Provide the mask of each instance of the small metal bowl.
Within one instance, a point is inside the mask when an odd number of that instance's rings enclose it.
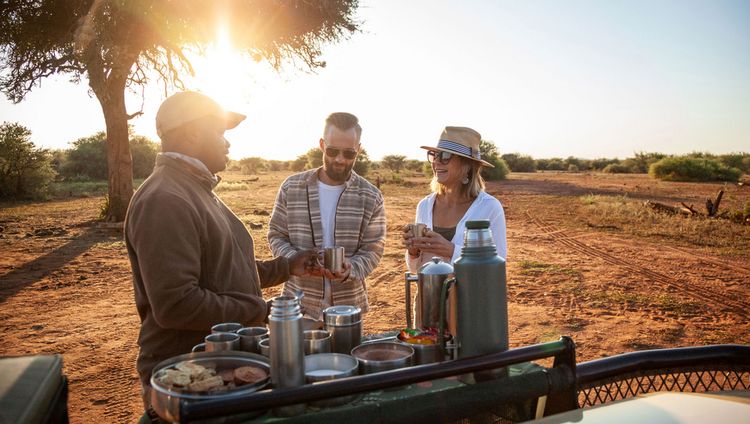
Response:
[[[307,383],[316,383],[357,375],[358,371],[358,360],[349,355],[334,353],[322,353],[320,354],[312,354],[305,357],[305,375]],[[342,405],[350,402],[355,399],[358,395],[349,395],[312,402],[309,404],[318,407],[328,407]]]
[[[218,352],[200,352],[181,355],[170,358],[158,364],[154,367],[150,381],[152,386],[151,395],[151,402],[154,409],[161,418],[170,422],[179,422],[180,403],[183,399],[187,402],[197,402],[205,400],[240,397],[254,392],[268,386],[270,379],[270,369],[267,358],[251,353],[235,351],[220,351]],[[160,376],[179,362],[188,362],[212,368],[219,372],[226,369],[232,369],[243,366],[250,366],[262,369],[267,373],[267,377],[260,381],[219,392],[191,392],[180,388],[161,384]]]
[[[359,370],[361,374],[367,374],[380,372],[410,366],[413,364],[413,360],[415,353],[413,348],[405,344],[396,342],[373,342],[362,344],[354,348],[351,353],[359,362]]]

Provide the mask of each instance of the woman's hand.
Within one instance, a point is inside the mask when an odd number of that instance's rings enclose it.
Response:
[[[421,254],[421,250],[413,246],[413,241],[414,239],[410,224],[405,224],[402,229],[403,232],[402,236],[402,240],[403,246],[408,250],[410,257],[417,257]]]
[[[411,242],[411,247],[418,249],[422,252],[425,252],[434,256],[439,256],[448,261],[452,260],[455,245],[441,236],[441,235],[429,229],[424,229],[424,237],[412,237]]]

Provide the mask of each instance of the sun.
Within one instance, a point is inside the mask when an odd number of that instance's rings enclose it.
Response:
[[[256,64],[247,57],[243,56],[233,45],[227,26],[218,26],[215,42],[207,47],[204,54],[194,56],[191,60],[196,75],[191,79],[191,88],[198,90],[211,97],[226,107],[241,103],[247,99],[251,82],[256,78],[251,78],[251,74],[257,74],[250,71]]]

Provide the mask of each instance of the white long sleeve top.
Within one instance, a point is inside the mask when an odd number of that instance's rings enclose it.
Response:
[[[485,219],[490,220],[490,228],[499,256],[505,259],[507,254],[506,227],[504,211],[500,201],[482,190],[457,225],[455,235],[451,241],[454,245],[454,251],[450,262],[453,263],[460,255],[464,240],[465,226],[466,221]],[[421,200],[417,206],[415,223],[424,223],[429,229],[433,230],[433,210],[437,194],[432,193]],[[406,250],[405,256],[409,272],[416,273],[421,265],[431,259],[432,255],[423,253],[419,256],[412,258]]]

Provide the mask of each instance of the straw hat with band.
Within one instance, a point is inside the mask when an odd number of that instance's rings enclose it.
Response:
[[[482,166],[493,167],[495,166],[481,159],[480,150],[481,135],[476,131],[467,127],[459,127],[447,126],[443,131],[438,142],[438,145],[434,147],[430,146],[420,146],[422,149],[446,152],[473,160],[479,162]]]

